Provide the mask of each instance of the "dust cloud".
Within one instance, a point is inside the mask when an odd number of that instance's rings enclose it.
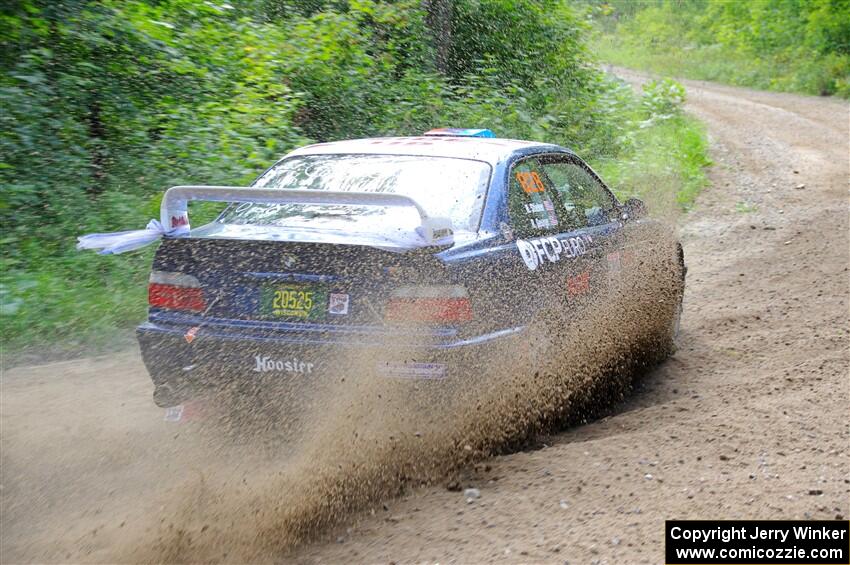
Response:
[[[590,303],[565,303],[494,356],[463,359],[468,375],[446,381],[416,381],[375,376],[375,359],[349,355],[334,360],[347,369],[344,376],[302,400],[296,415],[291,409],[294,400],[276,402],[274,393],[258,409],[256,395],[228,394],[219,404],[226,416],[210,419],[191,431],[197,475],[175,491],[169,502],[152,516],[142,535],[119,548],[118,559],[135,562],[271,562],[287,555],[299,545],[406,489],[446,481],[487,456],[517,448],[540,434],[570,423],[584,421],[627,393],[633,378],[641,369],[662,360],[673,349],[673,324],[682,294],[682,274],[673,240],[667,230],[656,225],[634,226],[633,231],[664,229],[668,245],[628,248],[629,267]],[[386,342],[384,352],[401,350]]]

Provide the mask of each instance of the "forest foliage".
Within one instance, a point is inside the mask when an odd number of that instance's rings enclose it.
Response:
[[[697,0],[602,0],[593,4],[593,17],[604,32],[597,44],[601,58],[611,63],[658,72],[668,75],[724,82],[760,88],[850,98],[850,0],[757,0],[737,1]]]
[[[614,164],[638,151],[641,137],[651,134],[654,117],[666,116],[662,127],[692,134],[693,150],[678,157],[698,164],[690,184],[700,184],[705,138],[677,109],[657,110],[597,69],[587,48],[588,22],[564,0],[304,0],[245,0],[238,2],[187,0],[23,0],[5,5],[0,16],[0,124],[0,222],[3,226],[0,262],[0,312],[5,344],[14,348],[54,342],[88,344],[115,334],[113,329],[132,327],[143,315],[151,249],[115,258],[78,253],[74,248],[77,234],[139,228],[156,216],[163,189],[176,184],[247,184],[289,149],[311,142],[375,135],[416,134],[437,126],[489,127],[500,136],[549,141],[569,146],[608,169],[625,186],[636,187],[639,165],[626,172]],[[663,165],[677,174],[678,164]]]

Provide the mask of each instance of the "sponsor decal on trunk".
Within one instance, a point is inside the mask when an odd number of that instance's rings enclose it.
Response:
[[[328,313],[336,315],[347,315],[349,312],[349,294],[343,293],[331,293],[329,297]]]

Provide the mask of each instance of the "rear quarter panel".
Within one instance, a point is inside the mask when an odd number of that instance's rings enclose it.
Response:
[[[572,152],[552,146],[540,146],[518,151],[495,167],[481,226],[481,240],[475,244],[444,252],[441,256],[467,285],[474,299],[474,304],[482,313],[475,331],[482,332],[526,326],[541,318],[549,318],[553,310],[562,315],[566,308],[568,316],[577,315],[590,302],[589,297],[604,293],[610,276],[608,254],[619,249],[622,244],[620,225],[615,223],[551,235],[567,249],[571,240],[578,239],[585,248],[584,254],[572,258],[565,251],[554,264],[543,258],[537,268],[532,269],[526,264],[512,230],[508,207],[509,176],[513,163],[525,157],[540,154],[562,153],[573,156]]]

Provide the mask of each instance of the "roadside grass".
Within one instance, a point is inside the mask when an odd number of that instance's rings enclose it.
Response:
[[[0,274],[0,327],[3,333],[0,348],[0,365],[22,362],[34,363],[84,353],[95,354],[133,343],[133,328],[145,318],[147,306],[147,283],[156,246],[149,246],[117,256],[102,255],[75,250],[75,240],[56,242],[63,250],[58,256],[53,250],[38,250],[36,241],[26,248],[27,271],[6,269]],[[157,217],[160,195],[148,204],[128,212],[122,222],[129,228],[141,228],[153,217]],[[223,205],[213,203],[191,204],[193,223],[200,225],[215,218]]]
[[[127,254],[116,261],[115,257],[80,253],[70,248],[63,256],[46,258],[41,265],[34,260],[26,274],[18,272],[16,277],[3,277],[2,294],[14,294],[14,301],[4,301],[2,306],[3,364],[22,358],[29,362],[39,362],[83,352],[97,353],[130,342],[133,326],[143,319],[147,303],[147,280],[154,249],[149,248]]]
[[[794,51],[773,55],[766,54],[755,57],[718,44],[705,46],[683,44],[652,48],[636,43],[621,26],[615,33],[598,34],[592,48],[598,60],[614,65],[651,72],[659,75],[710,81],[765,90],[815,95],[834,94],[839,97],[850,98],[850,65],[847,58],[833,54],[822,57],[814,57],[810,54]]]
[[[708,154],[708,141],[703,123],[692,117],[681,113],[666,120],[636,130],[629,150],[614,158],[606,158],[592,164],[601,177],[610,185],[622,202],[631,196],[646,200],[651,209],[663,215],[689,210],[700,192],[709,183],[704,169],[711,164]]]

